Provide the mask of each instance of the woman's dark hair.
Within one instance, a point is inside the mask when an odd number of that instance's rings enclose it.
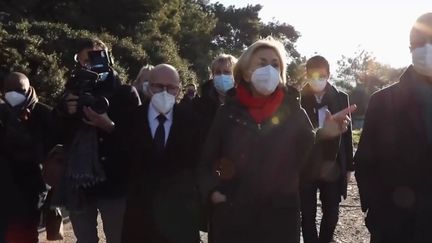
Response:
[[[322,68],[325,68],[328,74],[329,72],[330,74],[329,62],[323,57],[319,55],[318,55],[311,57],[306,63],[306,70]]]

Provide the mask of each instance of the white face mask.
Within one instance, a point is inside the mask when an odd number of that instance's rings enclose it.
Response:
[[[280,71],[272,66],[271,65],[267,65],[267,66],[256,69],[252,74],[251,79],[252,84],[254,87],[256,91],[265,96],[269,95],[274,92],[280,82]]]
[[[412,51],[412,60],[414,69],[419,73],[426,76],[431,77],[432,77],[432,44],[429,44],[429,43],[422,47],[416,48]]]
[[[317,93],[320,92],[322,92],[325,88],[327,84],[327,79],[323,78],[319,78],[321,79],[317,79],[311,80],[310,79],[309,84],[312,90]]]
[[[162,91],[164,92],[160,92],[153,95],[151,99],[151,103],[153,106],[159,113],[164,114],[168,113],[173,107],[175,103],[175,96],[174,96],[170,94],[166,91]]]
[[[14,107],[21,104],[22,103],[26,100],[26,96],[22,94],[15,91],[5,92],[5,100],[13,107]]]
[[[232,75],[227,75],[224,74],[220,75],[215,75],[213,80],[215,88],[220,92],[223,94],[224,94],[229,90],[234,87],[234,81]]]

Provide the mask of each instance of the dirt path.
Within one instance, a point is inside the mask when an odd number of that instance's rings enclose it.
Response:
[[[360,207],[360,201],[356,183],[353,180],[348,186],[348,195],[347,199],[341,203],[340,215],[338,224],[336,229],[336,233],[335,240],[341,243],[369,243],[369,234],[364,224],[364,217]]]
[[[360,209],[360,203],[357,188],[355,181],[352,181],[348,187],[348,196],[347,200],[343,201],[341,205],[340,216],[338,225],[336,231],[336,235],[335,239],[341,243],[365,243],[369,242],[369,235],[365,226],[364,225],[364,221],[363,214]],[[41,243],[55,242],[74,243],[76,240],[70,223],[67,222],[64,227],[65,231],[65,241],[46,241],[46,236],[44,232],[41,232],[39,238]],[[101,243],[106,243],[105,239],[101,230],[99,230],[99,237]],[[202,235],[204,243],[206,243],[205,234]],[[102,224],[99,218],[99,225],[103,225]]]

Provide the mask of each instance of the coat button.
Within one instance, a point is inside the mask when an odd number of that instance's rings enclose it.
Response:
[[[103,142],[104,140],[101,136],[99,139],[99,142]]]
[[[106,161],[106,157],[104,156],[105,157],[101,157],[100,160],[102,161]]]

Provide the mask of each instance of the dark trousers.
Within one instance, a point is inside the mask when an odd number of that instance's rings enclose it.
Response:
[[[300,243],[300,238],[299,210],[297,206],[286,206],[278,205],[277,207],[272,205],[238,205],[230,202],[217,204],[213,212],[210,226],[209,241],[213,243],[277,243],[283,242],[286,243]]]
[[[430,209],[430,203],[423,208],[417,207],[406,209],[391,206],[369,209],[366,219],[366,225],[371,235],[370,243],[428,243],[432,242],[432,232],[431,234],[432,224],[431,220],[432,216],[432,209]]]
[[[317,181],[317,182],[304,186],[301,191],[301,198],[302,232],[304,243],[328,243],[332,241],[334,232],[338,221],[339,211],[339,205],[341,198],[339,188],[339,184],[336,182],[329,182]],[[320,193],[319,197],[322,204],[322,219],[320,225],[320,231],[318,235],[316,224],[317,202],[317,194],[318,188]]]
[[[10,217],[7,220],[3,219],[0,220],[0,243],[38,243],[38,228],[40,212],[37,209],[31,210],[22,209],[27,213],[23,213],[19,215],[14,215]]]

